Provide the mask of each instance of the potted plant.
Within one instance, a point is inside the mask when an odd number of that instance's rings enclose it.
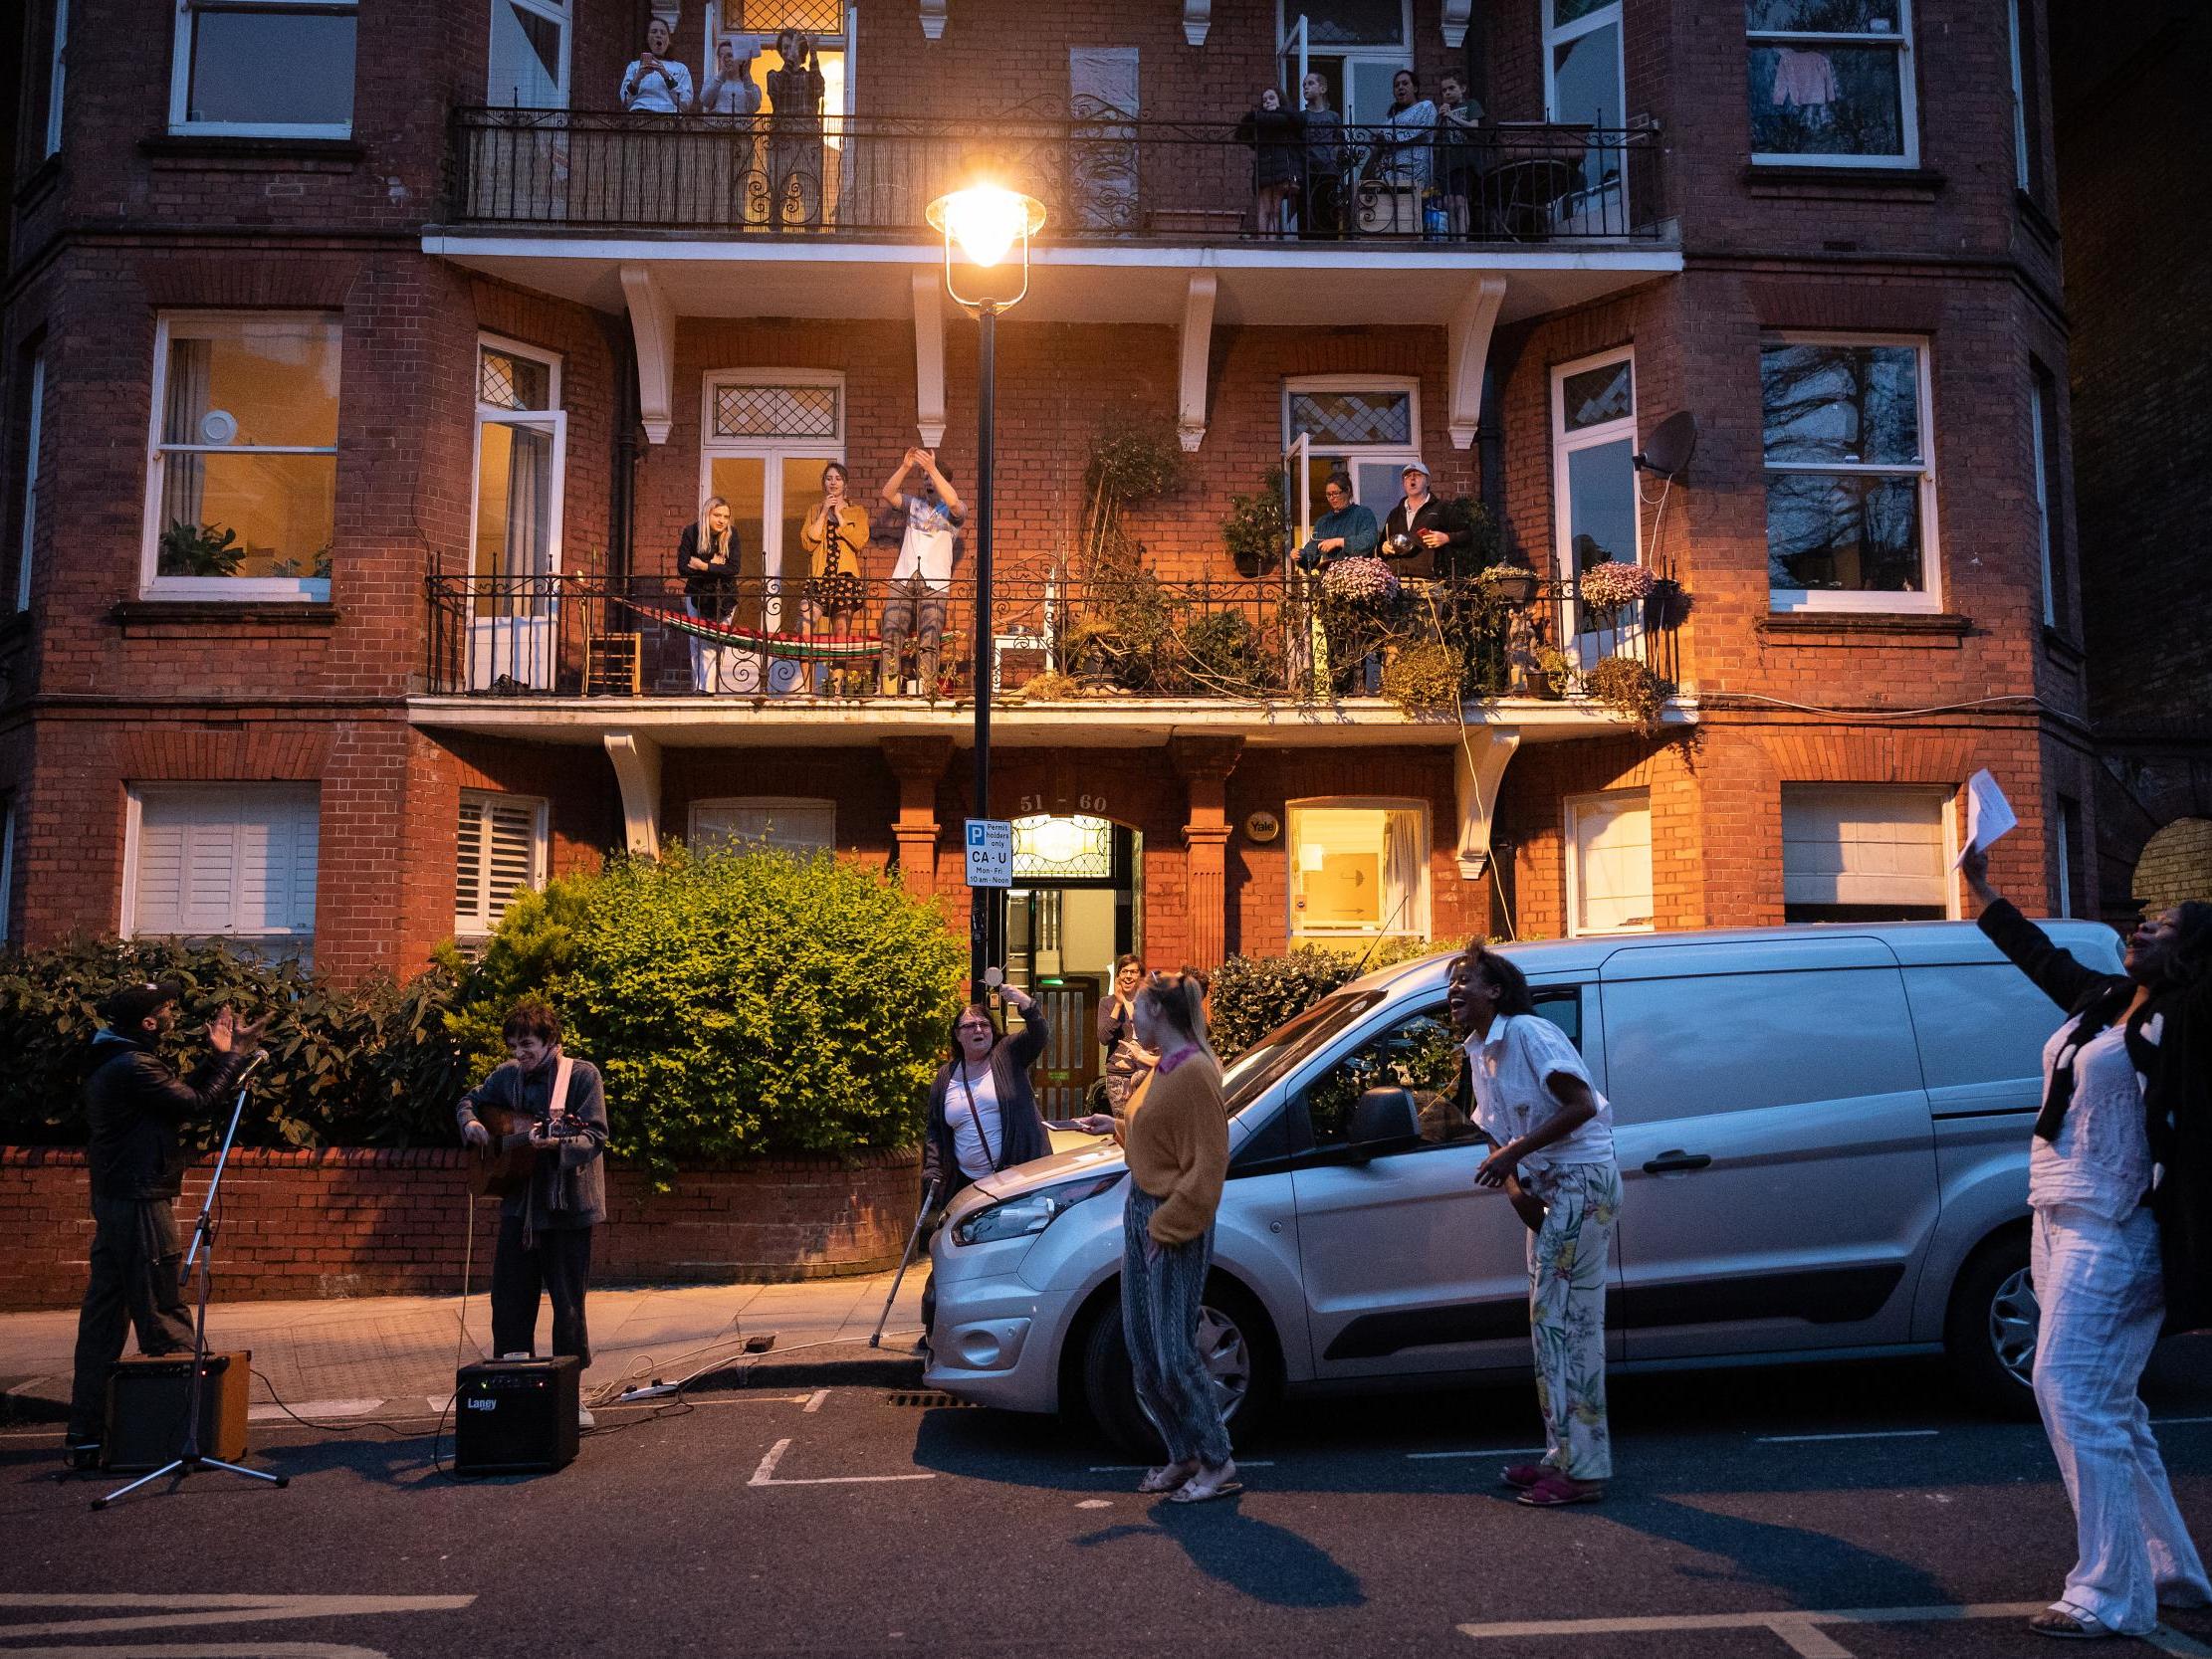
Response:
[[[1489,566],[1479,572],[1479,579],[1501,602],[1518,605],[1530,603],[1535,597],[1538,579],[1534,571],[1524,566],[1502,563]]]
[[[1585,689],[1592,698],[1632,722],[1640,733],[1648,737],[1655,733],[1670,688],[1639,660],[1623,657],[1610,657],[1593,666],[1584,677]]]
[[[1628,605],[1641,602],[1654,591],[1655,577],[1649,568],[1641,564],[1608,559],[1583,569],[1577,579],[1578,595],[1584,604],[1594,609],[1616,612]]]
[[[1221,521],[1222,538],[1237,572],[1251,579],[1272,573],[1281,564],[1288,532],[1283,502],[1284,473],[1278,468],[1270,471],[1255,494],[1231,496],[1229,516]]]
[[[1644,601],[1644,620],[1647,628],[1659,630],[1678,627],[1686,617],[1690,598],[1676,580],[1662,577],[1656,579]]]

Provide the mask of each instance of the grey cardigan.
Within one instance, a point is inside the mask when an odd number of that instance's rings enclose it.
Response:
[[[604,1151],[608,1127],[601,1077],[589,1061],[573,1061],[565,1110],[584,1130],[540,1152],[531,1187],[502,1197],[501,1215],[524,1217],[533,1229],[576,1229],[596,1225],[605,1218]],[[552,1087],[560,1053],[556,1047],[535,1073],[525,1075],[517,1061],[505,1061],[460,1102],[455,1118],[462,1130],[478,1120],[474,1109],[479,1103],[523,1110],[543,1122],[550,1120]]]
[[[1001,1144],[995,1168],[1001,1169],[1048,1155],[1052,1148],[1027,1076],[1029,1069],[1044,1050],[1048,1033],[1043,1013],[1032,1004],[1022,1031],[1002,1036],[992,1051],[991,1062],[1000,1114]],[[936,1181],[935,1203],[940,1206],[971,1181],[959,1165],[947,1109],[954,1088],[954,1063],[949,1060],[941,1068],[931,1088],[923,1148],[922,1170],[925,1194]]]

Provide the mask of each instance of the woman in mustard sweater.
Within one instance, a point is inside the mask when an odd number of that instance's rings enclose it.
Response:
[[[1228,1435],[1197,1346],[1198,1323],[1228,1156],[1228,1140],[1219,1066],[1206,1039],[1203,981],[1193,974],[1155,973],[1134,1001],[1136,1042],[1161,1058],[1129,1100],[1124,1141],[1132,1182],[1126,1205],[1122,1309],[1137,1398],[1167,1444],[1169,1463],[1148,1473],[1138,1489],[1182,1503],[1202,1502],[1240,1492]]]

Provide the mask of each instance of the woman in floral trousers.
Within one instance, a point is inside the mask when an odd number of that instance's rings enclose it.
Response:
[[[1477,946],[1454,964],[1449,1005],[1455,1026],[1464,1033],[1476,1127],[1494,1147],[1474,1176],[1478,1185],[1501,1187],[1532,1232],[1528,1248],[1530,1311],[1538,1398],[1546,1428],[1547,1452],[1540,1463],[1507,1467],[1502,1477],[1525,1505],[1548,1508],[1600,1500],[1612,1468],[1605,1385],[1605,1293],[1611,1247],[1622,1198],[1609,1104],[1596,1090],[1578,1052],[1559,1028],[1538,1014],[1526,978],[1509,960]]]

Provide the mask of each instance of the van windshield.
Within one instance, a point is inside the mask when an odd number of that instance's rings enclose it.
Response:
[[[1332,994],[1240,1053],[1225,1069],[1223,1080],[1224,1103],[1231,1118],[1261,1097],[1272,1084],[1382,1000],[1381,991]]]

